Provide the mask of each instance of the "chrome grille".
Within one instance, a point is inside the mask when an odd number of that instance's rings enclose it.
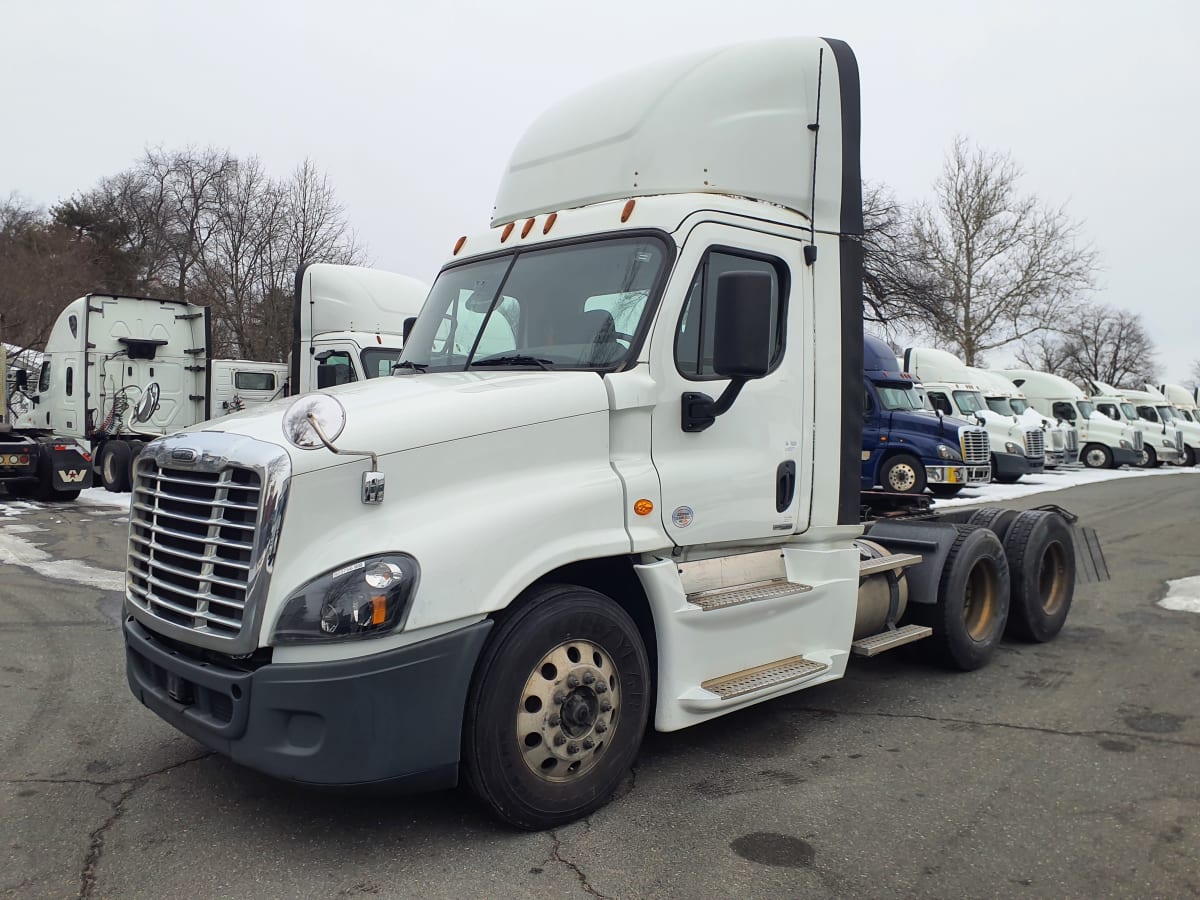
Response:
[[[1077,451],[1079,446],[1078,439],[1078,433],[1076,429],[1072,428],[1065,431],[1066,437],[1066,449],[1072,452]]]
[[[1175,432],[1175,447],[1178,452],[1182,454],[1184,450],[1184,438],[1182,430],[1177,429]]]
[[[161,466],[155,459],[143,457],[138,460],[131,507],[127,591],[130,601],[157,618],[190,629],[231,638],[241,634],[255,558],[255,538],[258,527],[262,481],[257,471],[232,465],[210,472]]]
[[[990,462],[990,441],[985,429],[973,427],[962,427],[960,431],[960,444],[964,463],[968,465],[982,465]]]
[[[1142,452],[1144,448],[1144,436],[1142,431],[1135,429],[1133,439],[1133,449],[1137,452]]]
[[[1040,429],[1030,429],[1025,432],[1025,448],[1027,456],[1033,458],[1043,458],[1045,453],[1044,436],[1044,432]]]
[[[1055,428],[1046,431],[1045,433],[1049,438],[1049,445],[1047,449],[1058,452],[1064,451],[1066,444],[1065,436],[1062,430]]]

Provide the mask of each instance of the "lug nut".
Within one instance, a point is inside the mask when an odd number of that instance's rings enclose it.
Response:
[[[600,712],[607,712],[611,711],[612,707],[611,703],[604,701],[599,704]]]
[[[575,744],[569,744],[566,749],[567,753],[570,755],[576,755],[579,751],[579,747]]]
[[[594,746],[594,742],[590,739],[585,739],[582,743],[583,748],[586,750],[591,750]]]
[[[603,681],[601,681],[596,684],[595,689],[596,694],[605,694],[608,690],[608,685]]]
[[[584,673],[583,680],[584,684],[590,685],[594,683],[596,679],[594,674],[590,672]]]
[[[560,716],[556,714],[552,714],[548,719],[548,724],[552,727],[556,727],[560,724],[561,720]]]
[[[553,700],[555,704],[560,705],[565,701],[566,697],[565,692],[559,691],[553,695]]]
[[[576,688],[579,684],[579,679],[573,674],[567,676],[566,682],[567,686],[571,688]]]
[[[604,734],[607,730],[607,725],[603,722],[598,722],[595,726],[595,732],[599,734]]]
[[[554,736],[554,746],[561,746],[566,743],[566,738],[561,734]]]

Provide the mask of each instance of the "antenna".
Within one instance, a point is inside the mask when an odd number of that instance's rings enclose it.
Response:
[[[804,258],[807,265],[811,266],[816,261],[815,228],[815,200],[817,176],[817,154],[819,138],[821,96],[823,73],[823,60],[824,48],[819,48],[817,95],[815,110],[815,121],[806,126],[814,134],[813,143],[813,154],[810,205],[810,244],[804,248]]]

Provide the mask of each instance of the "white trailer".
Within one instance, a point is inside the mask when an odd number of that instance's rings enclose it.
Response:
[[[861,522],[863,372],[858,66],[843,41],[787,38],[695,54],[608,82],[549,110],[523,135],[502,181],[491,227],[457,240],[411,332],[395,375],[330,388],[231,416],[156,442],[138,460],[130,531],[124,633],[130,690],[153,712],[199,741],[253,768],[296,782],[447,787],[463,777],[488,810],[519,828],[551,828],[599,808],[627,776],[647,726],[668,732],[842,677],[849,661],[922,639],[949,665],[967,670],[986,664],[1007,629],[1028,640],[1049,640],[1063,627],[1072,601],[1077,561],[1091,560],[1060,513],[968,509],[954,518]],[[387,480],[403,483],[403,497],[385,495]]]

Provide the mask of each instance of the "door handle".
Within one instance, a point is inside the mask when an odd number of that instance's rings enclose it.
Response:
[[[796,469],[795,462],[790,460],[780,463],[777,468],[776,497],[777,512],[781,513],[786,511],[791,505],[795,493],[796,481]]]

